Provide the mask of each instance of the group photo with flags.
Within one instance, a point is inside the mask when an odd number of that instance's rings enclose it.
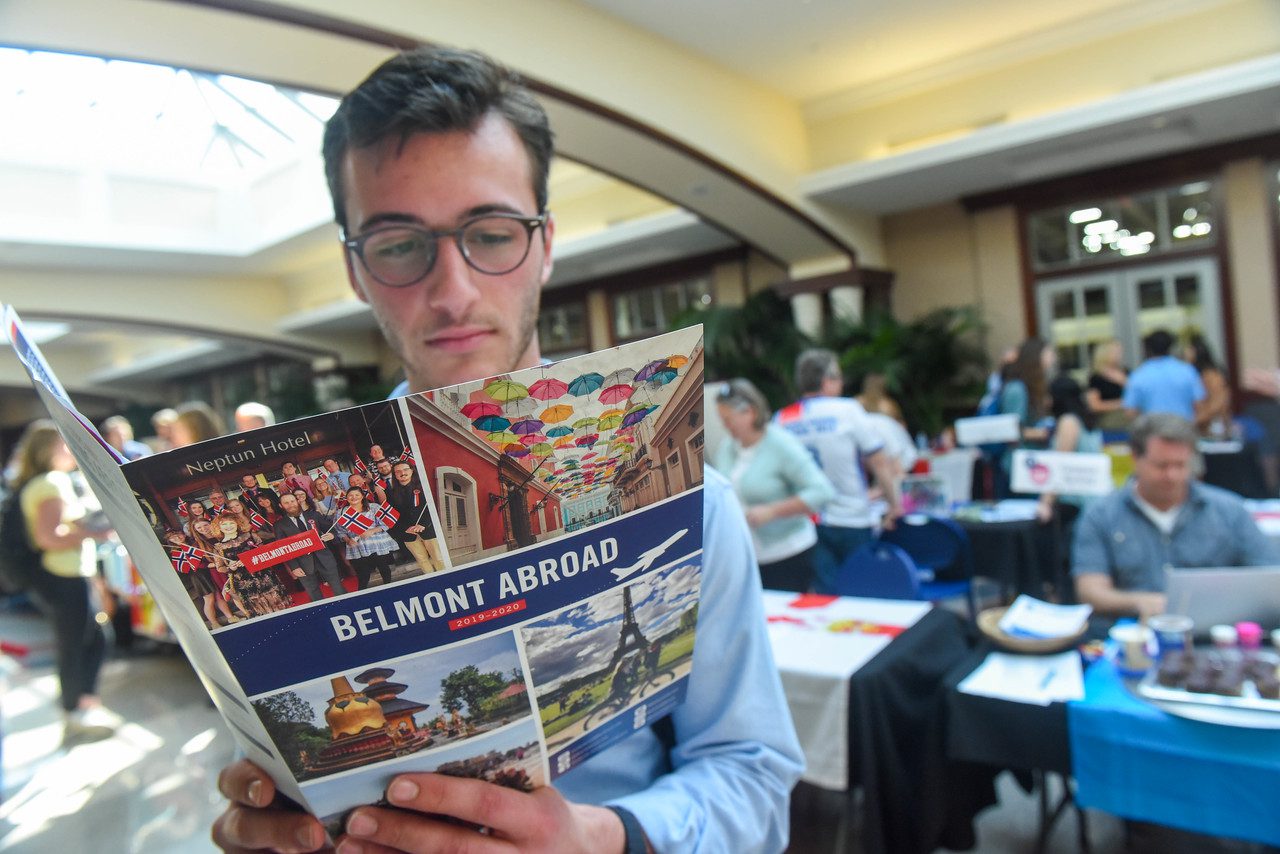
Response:
[[[394,400],[268,427],[155,455],[127,473],[136,495],[189,592],[193,604],[211,630],[295,606],[450,568],[436,535],[437,521],[399,405]]]

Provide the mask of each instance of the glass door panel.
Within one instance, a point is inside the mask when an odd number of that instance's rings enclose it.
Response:
[[[1122,342],[1126,365],[1135,366],[1142,360],[1142,337],[1157,329],[1166,329],[1184,342],[1193,334],[1203,334],[1218,359],[1225,358],[1216,263],[1211,258],[1166,264],[1150,265],[1094,274],[1053,279],[1037,284],[1037,310],[1041,334],[1055,345],[1062,369],[1084,382],[1089,372],[1094,350],[1100,344],[1114,337]]]

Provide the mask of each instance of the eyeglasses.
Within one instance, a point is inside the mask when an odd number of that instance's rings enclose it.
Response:
[[[453,230],[432,230],[413,225],[388,225],[375,228],[357,237],[343,240],[343,245],[357,256],[373,279],[387,287],[407,287],[421,280],[432,270],[439,254],[439,239],[451,238],[468,265],[479,272],[489,275],[503,275],[519,267],[529,254],[533,232],[546,226],[548,214],[544,212],[535,218],[512,213],[494,213],[473,219]]]

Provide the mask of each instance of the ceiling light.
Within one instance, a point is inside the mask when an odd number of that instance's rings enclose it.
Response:
[[[1097,220],[1102,216],[1102,212],[1100,208],[1094,207],[1073,211],[1069,216],[1069,221],[1073,224],[1078,224],[1090,222]]]
[[[1111,233],[1115,231],[1119,225],[1117,221],[1112,219],[1088,223],[1083,229],[1085,234],[1096,235],[1102,235]]]

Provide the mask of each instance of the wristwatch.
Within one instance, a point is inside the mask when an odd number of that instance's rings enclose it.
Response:
[[[639,822],[633,813],[623,807],[611,805],[607,807],[617,815],[623,826],[625,839],[624,854],[648,854],[651,850],[646,836]]]

